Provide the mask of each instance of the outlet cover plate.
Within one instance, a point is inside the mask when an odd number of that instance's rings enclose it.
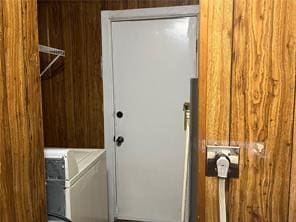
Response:
[[[239,162],[240,148],[237,146],[225,146],[211,145],[207,145],[206,148],[206,176],[211,177],[217,177],[217,168],[216,163],[217,159],[221,154],[225,155],[229,159],[230,163],[228,174],[228,178],[238,178],[239,176]]]

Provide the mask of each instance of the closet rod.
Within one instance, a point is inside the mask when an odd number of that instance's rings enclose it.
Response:
[[[65,56],[65,51],[60,49],[50,47],[39,44],[39,52],[50,54],[54,55],[58,55]]]

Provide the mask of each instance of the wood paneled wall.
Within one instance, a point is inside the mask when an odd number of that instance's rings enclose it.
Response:
[[[231,65],[232,28],[233,1],[229,0],[221,1],[209,0],[200,2],[201,13],[200,30],[200,54],[199,81],[200,85],[199,118],[200,123],[199,128],[200,151],[199,154],[199,189],[200,197],[197,201],[198,212],[200,221],[220,221],[217,217],[218,205],[218,198],[216,190],[218,184],[216,178],[205,178],[205,147],[206,143],[212,144],[229,145],[230,123],[230,111]],[[210,207],[204,208],[203,203]]]
[[[45,199],[45,185],[42,128],[41,97],[39,71],[38,39],[37,26],[37,6],[35,0],[20,0],[16,1],[1,1],[0,4],[0,113],[0,222],[43,222],[47,221]]]
[[[157,7],[197,4],[197,0],[99,0],[87,1],[83,0],[61,1],[40,0],[38,3],[39,23],[39,33],[40,43],[54,47],[60,48],[66,50],[66,57],[56,65],[43,77],[42,84],[44,127],[45,146],[70,147],[91,147],[95,148],[104,146],[103,120],[103,105],[101,67],[101,45],[100,10],[110,10]],[[41,67],[43,68],[49,61],[49,57],[44,55],[41,59]]]
[[[290,3],[295,5],[292,0],[278,1],[267,0],[261,1],[250,1],[236,0],[234,10],[234,33],[232,77],[231,124],[230,141],[241,141],[240,179],[232,183],[230,187],[230,207],[235,208],[235,211],[229,211],[229,221],[287,221],[289,210],[289,198],[296,200],[296,196],[290,196],[291,164],[292,150],[296,151],[296,147],[293,147],[292,139],[296,72],[295,41],[295,21],[296,7],[291,7]],[[256,147],[255,143],[262,143],[265,149],[260,152]]]
[[[230,181],[227,194],[228,204],[228,221],[232,222],[277,221],[296,221],[295,207],[296,199],[295,191],[296,183],[295,177],[296,173],[295,160],[296,147],[295,140],[296,135],[295,126],[296,117],[295,115],[296,39],[295,29],[296,25],[296,5],[294,0],[265,0],[261,1],[231,0],[213,4],[213,0],[203,0],[201,4],[201,52],[200,73],[201,79],[206,79],[206,87],[201,80],[200,93],[204,103],[199,115],[206,117],[201,124],[200,163],[205,164],[204,153],[205,144],[226,144],[237,145],[241,146],[240,165],[240,178]],[[203,195],[200,205],[200,221],[214,222],[218,221],[217,179],[205,178],[203,170],[199,175],[202,186],[206,192],[199,192]],[[224,47],[220,42],[224,41]],[[258,143],[262,150],[258,149]],[[221,19],[216,19],[215,15]]]

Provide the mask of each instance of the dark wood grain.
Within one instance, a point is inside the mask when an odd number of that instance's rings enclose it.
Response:
[[[38,1],[39,33],[40,43],[54,47],[66,50],[66,58],[61,60],[43,77],[42,84],[43,112],[44,120],[44,137],[46,146],[63,147],[100,148],[104,147],[103,116],[103,99],[101,69],[101,47],[100,10],[111,10],[141,8],[171,6],[197,4],[197,0],[188,0],[184,1],[178,0],[101,0],[83,1],[79,0],[65,1]],[[41,57],[41,68],[44,68],[52,58],[43,54]]]
[[[0,214],[0,221],[3,222],[39,222],[46,221],[45,188],[42,124],[40,83],[39,72],[38,42],[37,23],[37,6],[35,0],[20,0],[18,1],[1,1],[0,8],[0,105]]]
[[[234,29],[232,87],[231,114],[231,139],[233,143],[241,145],[240,178],[231,182],[229,189],[229,221],[251,222],[258,221],[288,221],[289,199],[295,202],[295,197],[290,191],[290,177],[291,161],[293,146],[292,137],[295,89],[295,69],[296,65],[295,54],[295,20],[296,8],[293,0],[283,0],[275,1],[271,0],[253,1],[237,0],[234,6]],[[257,144],[262,144],[262,151],[256,148]]]

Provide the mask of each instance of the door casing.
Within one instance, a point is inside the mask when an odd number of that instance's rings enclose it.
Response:
[[[111,28],[112,22],[153,19],[163,19],[195,16],[199,21],[199,6],[195,5],[190,6],[164,7],[160,8],[138,9],[129,10],[107,11],[102,11],[101,15],[102,35],[102,69],[103,81],[104,103],[104,139],[105,143],[104,147],[107,152],[108,189],[109,195],[109,221],[113,221],[117,215],[116,204],[116,188],[115,145],[113,139],[115,130],[114,121],[114,97],[113,78],[112,55],[112,30]]]

